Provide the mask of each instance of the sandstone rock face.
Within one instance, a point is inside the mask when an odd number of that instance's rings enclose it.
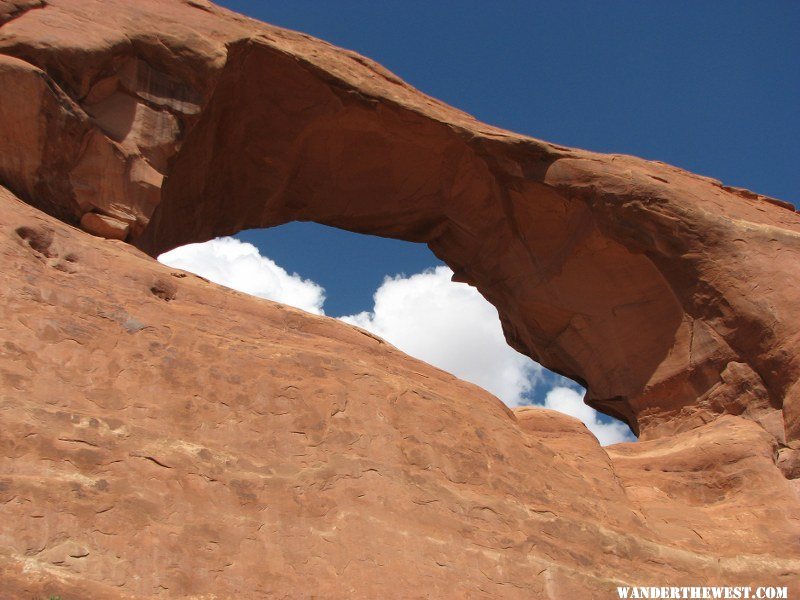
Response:
[[[0,179],[27,201],[73,224],[88,212],[107,215],[129,225],[128,239],[153,255],[173,247],[248,228],[270,226],[301,218],[357,231],[423,242],[498,308],[509,343],[547,367],[586,384],[590,405],[625,420],[646,439],[693,428],[722,414],[744,415],[761,424],[783,444],[800,437],[800,320],[793,317],[798,309],[800,219],[791,206],[665,165],[626,156],[596,154],[554,145],[493,128],[421,94],[375,63],[309,37],[254,22],[202,1],[49,0],[45,3],[14,3],[0,35],[0,79],[16,92],[3,99],[0,124],[11,133],[1,141]]]
[[[159,201],[163,175],[182,138],[197,118],[210,70],[225,57],[223,41],[212,44],[193,35],[192,23],[177,26],[169,17],[182,7],[191,14],[200,12],[187,4],[150,2],[113,2],[76,0],[71,2],[14,2],[0,9],[0,16],[8,15],[0,33],[0,80],[4,90],[13,90],[0,105],[0,126],[6,134],[0,140],[0,179],[35,205],[68,222],[78,223],[85,213],[100,213],[127,223],[133,236],[140,234]],[[146,30],[145,22],[162,13],[172,36],[199,46],[196,58],[189,49],[176,56],[170,34]],[[144,30],[134,33],[132,28],[144,26]]]
[[[528,408],[513,413],[486,392],[405,355],[379,339],[337,321],[240,294],[163,266],[123,242],[96,238],[44,215],[0,188],[0,308],[2,312],[0,430],[0,597],[128,598],[291,597],[372,598],[528,598],[613,597],[616,585],[667,584],[787,585],[796,594],[800,566],[800,504],[797,492],[774,464],[775,439],[751,420],[729,415],[680,435],[604,449],[578,420],[549,410]]]
[[[105,215],[90,212],[83,215],[80,224],[85,231],[104,238],[122,240],[126,239],[130,228],[128,224],[121,220]]]
[[[624,156],[604,156],[558,147],[498,131],[424,103],[424,98],[398,86],[370,84],[366,73],[331,73],[333,67],[295,59],[256,39],[234,44],[210,102],[176,158],[160,204],[138,245],[151,252],[243,228],[274,225],[291,220],[312,220],[349,229],[424,242],[453,269],[458,279],[473,284],[499,309],[508,341],[547,367],[587,384],[591,405],[624,419],[648,438],[691,428],[722,414],[744,414],[760,422],[776,420],[775,432],[783,442],[784,425],[791,439],[800,434],[796,417],[800,320],[792,317],[800,307],[800,217],[791,211],[671,167]],[[784,420],[772,413],[785,405]]]
[[[250,20],[200,0],[0,0],[0,233],[2,289],[0,473],[0,589],[14,597],[43,594],[83,597],[250,597],[314,595],[333,597],[607,597],[617,584],[795,585],[800,578],[800,218],[790,205],[655,162],[566,148],[493,128],[420,93],[374,62],[315,39]],[[578,421],[540,409],[506,410],[497,400],[346,325],[233,293],[155,263],[150,257],[177,245],[298,219],[424,243],[498,308],[508,342],[548,367],[586,384],[590,405],[626,420],[644,441],[603,450]]]

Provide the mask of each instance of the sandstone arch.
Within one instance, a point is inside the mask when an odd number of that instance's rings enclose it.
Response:
[[[480,123],[425,96],[364,58],[308,37],[245,19],[202,0],[0,0],[0,582],[15,597],[333,596],[561,598],[613,595],[617,585],[798,585],[798,215],[785,204],[660,164],[545,144]],[[428,243],[502,312],[509,341],[553,368],[581,377],[589,385],[593,404],[639,424],[644,440],[602,448],[575,418],[531,407],[513,412],[488,394],[343,323],[257,300],[165,267],[121,239],[151,252],[243,228],[306,219]]]
[[[62,0],[43,9],[21,5],[2,29],[3,72],[9,81],[24,81],[41,100],[39,121],[27,126],[15,120],[8,148],[24,144],[46,148],[39,155],[0,164],[0,177],[18,194],[60,218],[128,239],[151,254],[188,242],[298,219],[425,243],[455,270],[456,277],[474,285],[498,308],[509,343],[547,367],[586,384],[589,404],[625,420],[646,438],[690,428],[724,413],[743,414],[757,420],[779,440],[798,437],[797,284],[800,219],[791,206],[665,165],[626,156],[597,154],[566,148],[496,129],[421,94],[375,63],[308,37],[251,21],[205,3],[148,1],[118,8],[125,18],[113,20],[108,2]],[[60,15],[67,20],[89,19],[96,27],[76,41],[48,24]],[[62,60],[66,51],[80,60]],[[160,19],[144,18],[156,10]]]
[[[397,84],[379,72],[371,74],[381,82],[363,85],[361,72],[348,78],[255,39],[233,43],[209,103],[175,159],[149,227],[135,243],[152,254],[182,244],[255,227],[269,227],[293,220],[310,220],[355,231],[426,243],[455,271],[457,279],[474,285],[499,309],[508,342],[547,367],[586,384],[589,403],[650,435],[698,424],[719,412],[748,413],[761,420],[778,406],[796,378],[797,364],[783,352],[792,319],[763,311],[765,301],[782,310],[769,296],[751,298],[744,288],[770,264],[769,278],[794,277],[795,265],[769,259],[751,246],[768,247],[770,237],[778,234],[788,247],[799,248],[800,219],[788,210],[668,166],[624,156],[602,156],[555,146],[490,128],[402,88],[405,94],[391,94]]]

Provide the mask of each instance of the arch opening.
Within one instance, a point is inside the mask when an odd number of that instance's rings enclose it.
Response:
[[[740,234],[738,217],[760,221],[761,207],[754,209],[731,189],[668,166],[619,155],[604,156],[558,146],[493,128],[423,95],[374,65],[343,54],[333,61],[320,63],[314,53],[293,54],[261,38],[232,42],[207,104],[169,165],[160,200],[143,232],[130,241],[153,256],[178,246],[261,227],[274,227],[294,221],[311,221],[352,231],[425,244],[453,270],[455,280],[471,284],[498,310],[504,336],[511,347],[587,388],[586,404],[626,422],[636,434],[652,439],[698,426],[724,414],[742,414],[739,390],[744,385],[758,388],[748,413],[757,420],[780,405],[796,378],[794,358],[782,352],[782,340],[791,339],[792,328],[774,335],[771,318],[745,293],[723,257]],[[757,276],[763,267],[757,260],[747,267]],[[747,327],[729,326],[740,317]]]
[[[643,251],[647,241],[638,230],[631,243],[609,230],[608,214],[574,183],[586,179],[585,164],[570,162],[568,150],[491,128],[400,85],[390,99],[379,90],[355,88],[348,70],[334,76],[311,61],[298,61],[255,39],[230,44],[227,61],[206,107],[171,164],[158,206],[136,245],[154,256],[180,245],[233,234],[246,229],[277,226],[294,221],[311,221],[356,232],[424,243],[454,271],[455,280],[471,284],[498,310],[505,338],[515,350],[588,388],[587,404],[626,422],[638,436],[643,403],[638,399],[662,378],[659,368],[686,327],[683,308],[657,266]],[[644,413],[654,423],[677,412],[672,399],[662,408]],[[693,402],[694,390],[680,395],[678,403]]]
[[[577,382],[549,370],[507,345],[497,310],[472,286],[453,280],[453,272],[424,245],[368,235],[362,235],[310,222],[293,222],[278,227],[242,231],[235,235],[179,247],[159,256],[162,263],[198,274],[212,281],[252,295],[288,304],[312,313],[333,317],[377,335],[412,356],[486,389],[510,407],[539,406],[556,410],[580,419],[603,445],[636,440],[627,424],[592,409],[583,402],[585,391]]]

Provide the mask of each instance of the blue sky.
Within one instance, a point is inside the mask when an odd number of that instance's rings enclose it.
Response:
[[[491,2],[464,0],[458,2],[272,1],[220,0],[221,5],[271,23],[308,33],[375,59],[418,88],[489,123],[553,142],[599,151],[625,153],[663,161],[796,204],[800,201],[800,2],[663,2],[618,0],[614,2]],[[186,261],[183,268],[202,263],[236,288],[236,281],[253,280],[257,271],[285,286],[283,302],[291,289],[302,297],[295,304],[333,316],[365,314],[352,322],[371,328],[403,349],[453,371],[483,359],[475,356],[459,356],[460,364],[447,368],[452,357],[424,342],[420,349],[398,342],[413,325],[414,315],[402,314],[392,295],[420,291],[465,304],[456,310],[475,315],[483,314],[475,299],[445,286],[443,270],[421,278],[412,275],[441,264],[424,246],[348,233],[318,225],[295,223],[271,230],[241,232],[236,238],[251,244],[274,264],[261,263],[242,246],[218,246],[218,253]],[[483,385],[501,397],[521,393],[525,398],[541,402],[554,387],[565,383],[531,370],[511,355],[505,383]],[[458,337],[459,323],[452,323],[438,335]],[[436,311],[419,299],[417,318]],[[267,286],[250,292],[274,298],[276,288]],[[408,275],[397,284],[382,285],[386,276]],[[531,379],[528,390],[519,379],[523,374]],[[381,313],[372,296],[381,293]],[[563,395],[550,405],[574,400]],[[481,344],[480,340],[461,339],[462,344]],[[274,276],[281,266],[288,274]],[[426,325],[435,331],[438,321]]]

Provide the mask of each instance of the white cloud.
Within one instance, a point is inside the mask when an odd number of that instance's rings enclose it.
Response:
[[[409,276],[387,277],[375,293],[373,311],[342,317],[343,321],[366,329],[382,337],[405,352],[482,387],[512,406],[524,403],[523,394],[530,391],[535,380],[541,376],[542,368],[528,358],[508,346],[503,335],[496,309],[473,288],[465,284],[451,282],[452,270],[442,266]]]
[[[252,295],[287,304],[315,314],[323,314],[324,289],[313,281],[305,279],[296,274],[290,274],[270,259],[262,255],[254,245],[229,237],[222,237],[203,243],[185,245],[160,255],[157,259],[164,264],[200,275],[215,283]]]
[[[452,271],[444,266],[409,276],[387,277],[375,293],[373,311],[340,318],[345,322],[357,325],[382,337],[405,352],[484,388],[511,406],[531,403],[530,394],[537,383],[553,385],[544,399],[544,405],[582,420],[603,445],[634,439],[625,425],[618,422],[600,422],[598,412],[583,403],[581,393],[559,384],[559,379],[528,358],[508,346],[503,335],[496,309],[471,286],[451,281]],[[323,314],[324,289],[317,283],[289,273],[250,244],[227,237],[177,248],[160,256],[159,262],[201,275],[214,282],[252,295],[291,305],[316,314]]]
[[[636,441],[626,425],[619,421],[603,422],[599,421],[599,413],[584,403],[582,394],[568,387],[555,387],[548,392],[544,402],[544,406],[572,416],[582,421],[603,446],[621,442]]]

